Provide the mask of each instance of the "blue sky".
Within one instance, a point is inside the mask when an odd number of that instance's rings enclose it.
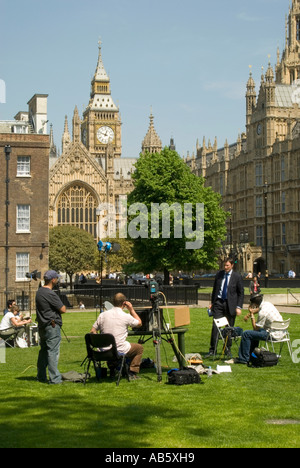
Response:
[[[96,68],[98,53],[98,41],[101,36],[103,62],[111,80],[112,97],[119,106],[123,125],[122,134],[123,157],[137,157],[141,149],[141,143],[148,129],[151,105],[156,129],[164,145],[168,145],[172,135],[175,139],[176,149],[182,156],[195,151],[197,138],[202,143],[203,136],[213,141],[216,135],[221,148],[227,138],[229,143],[235,142],[239,133],[245,131],[245,96],[250,64],[257,87],[260,83],[261,67],[267,68],[269,53],[274,66],[278,45],[282,53],[285,42],[285,17],[289,8],[289,0],[184,0],[53,0],[49,1],[35,0],[0,0],[0,79],[6,83],[6,103],[0,103],[0,120],[9,120],[20,110],[26,110],[28,100],[36,93],[48,94],[48,117],[53,126],[55,143],[60,149],[65,115],[68,115],[70,131],[74,108],[76,104],[81,115],[89,101],[91,80]]]

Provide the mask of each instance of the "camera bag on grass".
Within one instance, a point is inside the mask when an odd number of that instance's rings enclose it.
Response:
[[[264,349],[262,349],[256,348],[250,357],[249,367],[263,368],[266,367],[272,367],[277,365],[279,361],[279,358],[276,353],[271,352]]]
[[[183,385],[198,384],[202,383],[199,375],[194,368],[185,368],[187,367],[180,369],[173,369],[168,372],[168,384],[179,385],[177,386]]]
[[[86,375],[85,373],[79,373],[75,371],[71,371],[66,373],[61,374],[63,382],[67,382],[80,383],[84,383]],[[87,374],[87,379],[91,378],[90,377],[90,375],[88,372]]]

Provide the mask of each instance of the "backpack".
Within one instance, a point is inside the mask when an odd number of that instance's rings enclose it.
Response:
[[[250,357],[250,361],[248,364],[249,367],[263,368],[264,367],[272,367],[277,365],[279,361],[279,358],[276,353],[271,352],[264,349],[256,348],[255,349],[253,353],[252,353]]]
[[[196,370],[192,368],[188,368],[184,367],[183,369],[173,369],[168,372],[168,383],[171,384],[180,386],[183,385],[197,384],[202,383],[199,375],[196,371]]]

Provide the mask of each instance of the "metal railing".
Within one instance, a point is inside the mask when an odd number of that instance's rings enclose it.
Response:
[[[101,287],[100,285],[92,286],[89,285],[84,287],[69,289],[60,288],[57,292],[64,304],[69,308],[79,308],[80,301],[84,304],[86,309],[94,309],[98,307],[106,301],[112,302],[113,296],[119,292],[123,293],[127,298],[136,307],[150,304],[150,292],[148,288],[138,285],[110,285]],[[198,303],[198,286],[163,286],[162,291],[166,297],[168,305],[194,305]],[[10,290],[7,299],[15,299],[21,311],[35,313],[35,299],[36,291],[27,291],[17,289]],[[6,296],[4,290],[0,294],[0,317],[6,306]]]

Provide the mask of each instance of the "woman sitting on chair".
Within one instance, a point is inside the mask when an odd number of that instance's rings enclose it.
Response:
[[[7,313],[2,320],[0,326],[0,337],[3,337],[5,340],[12,336],[16,336],[16,343],[18,347],[18,340],[23,338],[23,333],[24,335],[26,325],[31,324],[31,319],[26,320],[20,319],[19,314],[19,307],[15,305],[11,307],[11,311]]]

